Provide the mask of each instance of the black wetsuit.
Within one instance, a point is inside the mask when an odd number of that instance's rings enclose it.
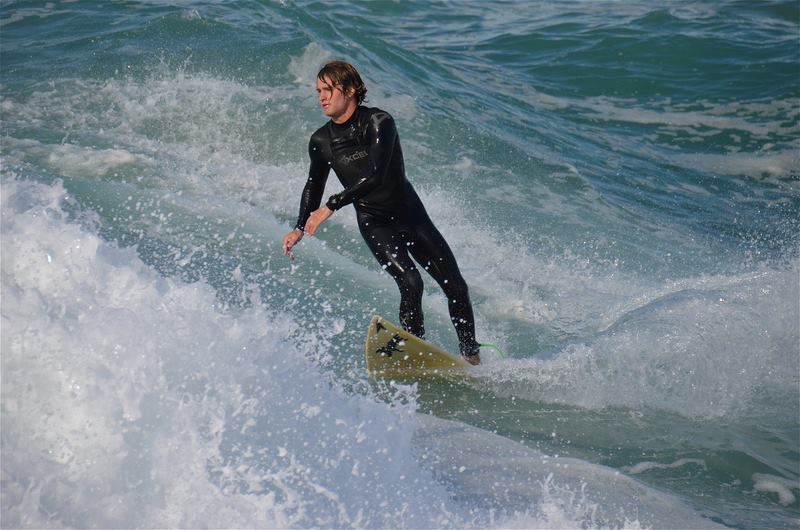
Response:
[[[403,156],[394,120],[389,114],[379,109],[359,106],[347,122],[340,124],[329,121],[312,135],[309,144],[310,165],[309,178],[303,190],[297,228],[302,230],[310,214],[319,207],[329,172],[332,167],[344,187],[343,192],[331,196],[325,204],[333,211],[352,203],[355,207],[359,229],[370,249],[384,269],[394,278],[401,292],[400,321],[404,329],[419,337],[424,337],[424,324],[422,308],[423,281],[410,255],[438,282],[447,297],[450,316],[459,338],[461,353],[467,355],[478,354],[479,347],[475,339],[474,318],[466,283],[461,275],[455,258],[447,243],[430,219],[419,197],[405,175]]]

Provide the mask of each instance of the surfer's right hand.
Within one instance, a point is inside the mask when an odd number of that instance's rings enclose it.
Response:
[[[303,232],[299,229],[295,228],[289,233],[284,236],[283,241],[283,253],[288,257],[293,260],[294,256],[291,251],[294,246],[301,240],[303,236]]]

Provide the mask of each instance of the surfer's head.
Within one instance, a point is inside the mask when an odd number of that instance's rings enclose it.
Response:
[[[317,75],[317,79],[330,86],[341,91],[344,95],[355,97],[357,104],[361,104],[365,100],[367,89],[358,72],[353,65],[343,61],[337,60],[326,63],[320,70]]]

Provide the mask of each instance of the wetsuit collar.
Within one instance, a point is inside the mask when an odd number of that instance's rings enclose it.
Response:
[[[360,105],[356,107],[356,108],[351,116],[344,122],[339,124],[335,123],[332,119],[329,122],[330,126],[335,129],[343,130],[350,127],[357,119],[361,109]]]

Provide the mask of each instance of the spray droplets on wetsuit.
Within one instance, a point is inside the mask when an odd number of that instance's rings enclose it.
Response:
[[[452,252],[444,238],[432,223],[419,197],[405,175],[402,151],[393,118],[381,109],[359,106],[347,122],[338,125],[331,120],[313,134],[309,143],[310,166],[309,177],[302,194],[300,210],[296,227],[302,230],[311,212],[319,207],[329,172],[332,167],[344,188],[342,192],[331,196],[325,204],[333,211],[352,203],[356,210],[359,229],[368,246],[380,264],[395,280],[401,292],[400,321],[404,329],[421,338],[425,334],[422,307],[423,283],[417,264],[425,269],[438,283],[447,297],[450,316],[459,338],[461,353],[468,356],[477,354],[480,348],[475,340],[474,318],[467,287]]]

